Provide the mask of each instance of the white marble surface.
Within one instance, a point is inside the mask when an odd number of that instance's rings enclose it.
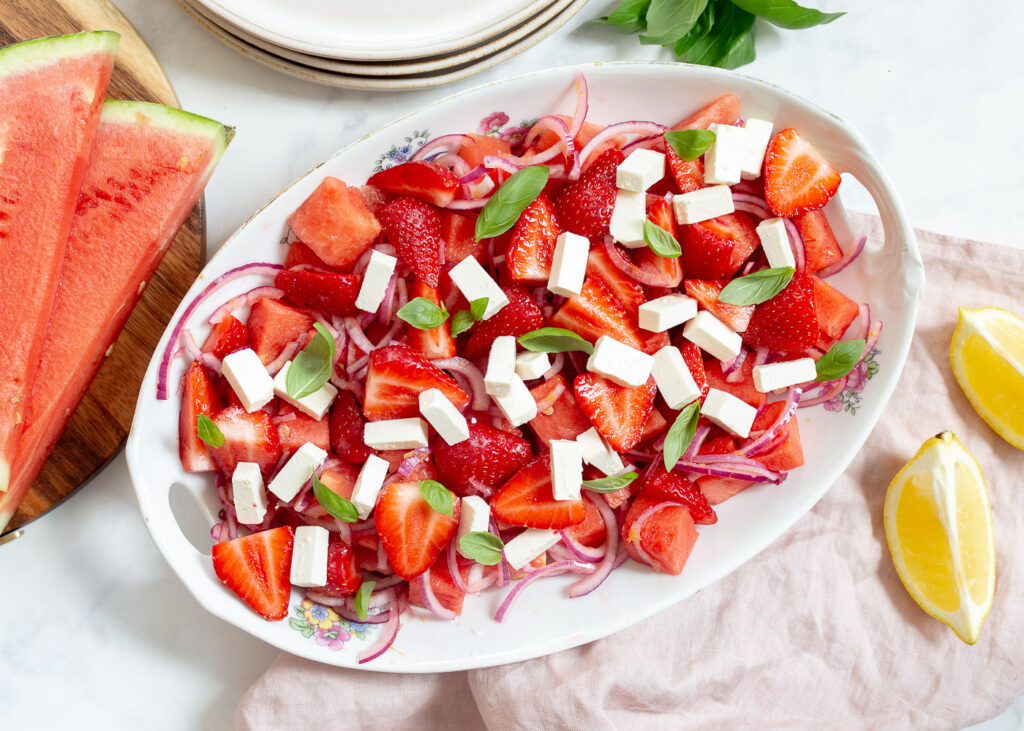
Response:
[[[67,727],[227,729],[239,694],[270,664],[277,652],[202,612],[162,561],[139,518],[122,456],[68,503],[28,528],[22,538],[0,548],[0,724],[5,730]],[[958,0],[935,0],[926,5],[885,0],[806,0],[824,9],[847,9],[853,12],[828,27],[793,33],[760,26],[759,59],[744,70],[818,102],[858,128],[891,175],[916,226],[1019,246],[1024,224],[1024,140],[1016,123],[1024,114],[1019,75],[1024,56],[1018,33],[1024,25],[1024,5],[1015,0],[994,0],[977,9]],[[207,191],[211,251],[269,197],[331,152],[400,114],[459,89],[533,69],[594,60],[660,58],[661,52],[584,21],[606,13],[613,0],[594,0],[575,19],[539,45],[476,78],[439,90],[389,94],[335,90],[282,76],[229,50],[195,24],[170,0],[120,0],[120,6],[160,57],[186,108],[237,126],[237,135]],[[987,729],[1020,728],[1024,702],[1017,703]]]

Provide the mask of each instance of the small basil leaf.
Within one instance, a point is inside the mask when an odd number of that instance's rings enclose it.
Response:
[[[846,14],[844,12],[824,13],[815,9],[803,7],[792,0],[731,0],[736,6],[765,20],[779,27],[787,29],[804,29],[823,24],[829,23]]]
[[[286,391],[291,398],[297,399],[316,392],[329,380],[334,362],[335,348],[335,340],[322,324],[314,323],[316,334],[296,356],[289,367],[286,377]]]
[[[653,0],[646,14],[647,33],[639,36],[640,43],[647,45],[668,45],[673,44],[689,32],[705,9],[709,0]]]
[[[451,325],[451,333],[452,337],[456,337],[464,332],[468,331],[473,325],[475,321],[470,311],[464,310],[460,310],[453,315]]]
[[[666,132],[664,136],[666,142],[681,159],[685,161],[693,160],[704,154],[714,143],[716,136],[714,132],[709,130],[698,130],[683,130]]]
[[[423,297],[416,297],[399,309],[397,314],[399,318],[418,329],[427,330],[439,327],[448,319],[447,311],[430,300]]]
[[[675,258],[681,256],[681,248],[679,243],[672,234],[649,220],[645,220],[643,226],[643,233],[644,239],[648,246],[655,254],[667,258]]]
[[[477,240],[500,235],[513,227],[522,213],[541,193],[548,181],[549,167],[545,165],[537,165],[521,169],[508,178],[493,195],[481,211],[476,223],[475,236]]]
[[[215,449],[223,446],[225,442],[225,438],[222,432],[212,420],[205,414],[198,415],[196,427],[198,436],[207,446]]]
[[[740,306],[755,305],[768,301],[777,295],[788,286],[793,277],[795,269],[791,267],[782,267],[762,270],[733,280],[722,289],[718,296],[719,301],[728,304]]]
[[[652,0],[623,0],[619,5],[610,15],[599,19],[624,34],[632,34],[644,30],[646,26],[645,16]]]
[[[453,510],[454,498],[452,493],[439,482],[432,480],[421,480],[419,483],[419,488],[421,495],[434,511],[450,517],[453,516]]]
[[[485,297],[476,299],[470,302],[470,310],[473,320],[478,321],[482,320],[486,311],[489,302],[489,298]]]
[[[357,615],[360,621],[365,621],[368,617],[369,601],[376,583],[375,581],[363,581],[358,590],[354,600],[354,604]]]
[[[339,495],[326,486],[317,476],[314,471],[312,478],[312,483],[314,495],[319,504],[331,515],[339,520],[349,523],[359,522],[358,510],[351,501]]]
[[[593,347],[589,342],[570,330],[554,327],[544,327],[519,336],[518,341],[525,349],[535,352],[556,352],[581,351],[588,354],[593,354]]]
[[[583,481],[582,486],[595,492],[606,493],[614,492],[627,486],[633,482],[638,476],[638,472],[628,472],[621,475],[605,477],[596,479]]]
[[[838,379],[848,374],[856,365],[860,359],[867,342],[863,339],[855,339],[855,340],[839,342],[832,346],[815,364],[817,374],[816,381],[823,382]]]
[[[663,448],[664,465],[667,471],[671,471],[688,448],[695,434],[700,414],[700,402],[696,400],[681,410],[667,433]]]
[[[505,544],[499,537],[489,532],[479,531],[473,531],[459,539],[458,547],[463,555],[474,560],[478,563],[489,566],[499,564]]]

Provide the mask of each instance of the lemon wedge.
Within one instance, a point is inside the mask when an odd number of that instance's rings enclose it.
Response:
[[[980,466],[963,444],[952,432],[946,431],[926,441],[917,453],[898,473],[888,487],[884,508],[884,523],[887,541],[894,565],[905,588],[924,611],[948,625],[965,643],[974,644],[993,601],[995,581],[995,555],[992,519],[985,482]]]
[[[951,344],[950,357],[954,375],[969,400],[979,415],[1004,439],[1019,449],[1024,449],[1024,320],[1011,312],[995,307],[988,307],[973,310],[960,308],[957,327]]]

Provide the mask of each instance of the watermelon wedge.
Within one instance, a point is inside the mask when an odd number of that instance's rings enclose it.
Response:
[[[36,476],[76,406],[89,386],[144,287],[198,198],[231,138],[232,130],[214,121],[165,106],[141,102],[111,101],[104,103],[93,154],[82,187],[34,382],[26,400],[27,423],[14,458],[10,492],[0,495],[0,530]]]
[[[106,87],[111,75],[119,34],[111,32],[92,32],[38,39],[0,48],[0,269],[0,492],[8,490],[15,448],[25,424],[26,397],[31,386],[57,284],[78,193],[88,161]]]

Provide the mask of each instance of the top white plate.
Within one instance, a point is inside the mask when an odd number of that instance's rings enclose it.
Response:
[[[389,0],[385,2],[366,2],[360,0],[202,0],[193,1],[242,29],[273,44],[305,53],[340,59],[370,61],[421,58],[459,51],[506,31],[551,4],[552,0],[480,0],[454,3],[441,0]]]
[[[416,619],[407,616],[392,650],[366,665],[357,666],[356,655],[375,639],[374,630],[363,640],[363,627],[334,621],[323,607],[303,606],[301,591],[293,592],[290,620],[271,624],[255,614],[217,580],[210,559],[186,540],[169,504],[172,487],[179,484],[210,508],[209,520],[218,508],[210,474],[185,474],[177,456],[178,401],[174,390],[186,367],[179,358],[170,370],[170,399],[155,399],[159,359],[170,333],[165,333],[143,382],[126,456],[143,518],[159,550],[200,604],[216,616],[283,650],[324,663],[387,672],[440,672],[488,666],[532,658],[576,646],[613,633],[667,608],[721,578],[763,550],[815,504],[848,465],[878,421],[899,377],[912,337],[924,272],[913,235],[894,190],[858,135],[842,121],[806,101],[769,84],[728,71],[677,64],[623,63],[579,66],[590,82],[590,120],[607,123],[635,118],[639,108],[647,118],[672,124],[723,92],[734,91],[742,96],[744,115],[775,120],[776,128],[795,126],[842,171],[854,174],[876,201],[885,231],[885,244],[868,248],[856,264],[834,278],[843,292],[868,303],[886,326],[872,359],[872,377],[827,410],[821,406],[798,411],[806,463],[780,485],[752,487],[718,507],[718,524],[700,527],[701,535],[681,576],[663,575],[629,560],[591,595],[573,600],[566,595],[572,578],[548,578],[528,588],[502,625],[491,619],[505,592],[497,589],[467,599],[462,617],[446,623],[418,611]],[[402,160],[429,138],[443,133],[502,129],[551,112],[570,113],[574,107],[572,68],[559,68],[489,84],[441,100],[351,144],[287,188],[242,226],[207,265],[172,321],[210,280],[231,268],[255,260],[282,262],[285,219],[328,174],[358,184],[376,169]],[[254,277],[234,282],[196,312],[190,323],[199,339],[206,336],[206,318],[219,302],[263,282]],[[841,245],[849,251],[851,236],[837,204],[829,204]]]

